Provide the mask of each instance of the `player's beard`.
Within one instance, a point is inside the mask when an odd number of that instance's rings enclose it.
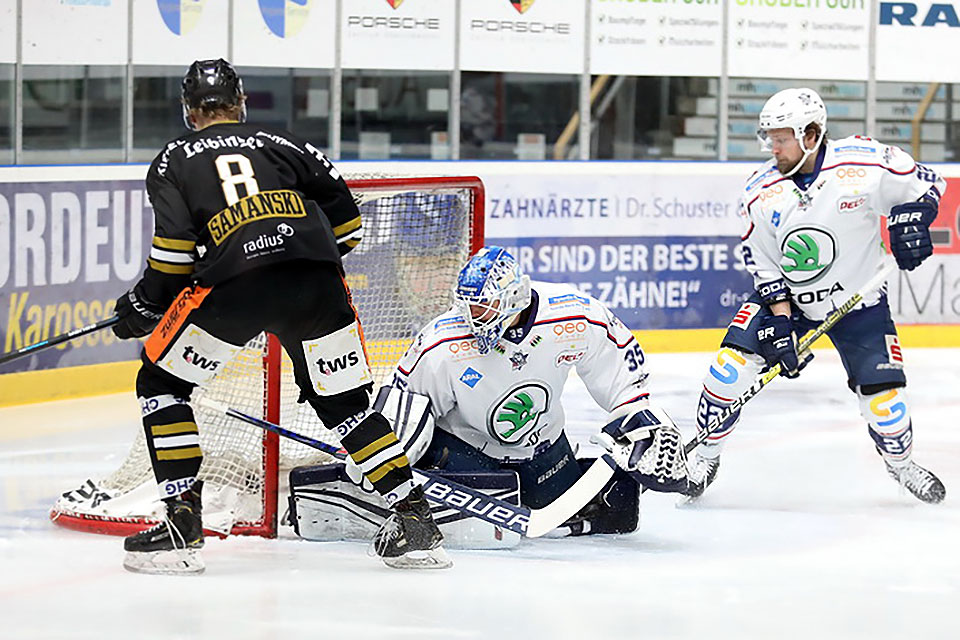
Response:
[[[776,164],[779,171],[782,175],[786,175],[788,173],[793,169],[796,164],[798,160],[777,159]]]

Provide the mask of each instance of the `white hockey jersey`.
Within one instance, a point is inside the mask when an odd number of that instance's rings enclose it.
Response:
[[[502,460],[531,459],[538,447],[554,442],[563,430],[565,419],[560,397],[570,371],[574,366],[594,400],[608,412],[632,402],[644,407],[648,395],[646,388],[645,355],[629,329],[600,302],[567,285],[533,282],[533,310],[524,325],[510,328],[494,350],[482,356],[463,316],[454,309],[435,318],[423,329],[397,365],[393,384],[428,396],[432,400],[437,427],[451,433],[487,455]]]
[[[750,177],[741,196],[739,211],[747,226],[742,245],[746,267],[754,277],[756,286],[783,278],[791,290],[793,302],[811,319],[821,320],[854,293],[881,269],[885,253],[882,246],[880,221],[894,205],[915,201],[934,187],[937,197],[945,192],[946,182],[933,170],[916,162],[902,150],[865,137],[854,136],[840,140],[829,140],[818,174],[806,190],[800,189],[792,179],[781,176],[772,158]],[[872,292],[864,298],[863,306],[877,304],[880,292]]]

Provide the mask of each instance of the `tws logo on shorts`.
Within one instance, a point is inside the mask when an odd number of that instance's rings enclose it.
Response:
[[[510,390],[495,403],[488,417],[488,432],[501,443],[507,445],[519,445],[538,426],[540,416],[549,408],[549,391],[545,385],[538,383],[527,383]]]
[[[321,373],[325,375],[330,375],[354,366],[358,365],[360,361],[359,354],[355,351],[350,352],[330,359],[318,359],[316,363]]]
[[[814,227],[800,227],[787,234],[780,246],[782,255],[780,266],[785,278],[789,281],[796,284],[804,284],[813,282],[821,278],[830,268],[836,257],[836,242],[830,232]]]
[[[189,364],[206,371],[215,371],[221,366],[222,361],[209,359],[201,355],[191,346],[187,345],[184,349],[182,355],[183,360]]]

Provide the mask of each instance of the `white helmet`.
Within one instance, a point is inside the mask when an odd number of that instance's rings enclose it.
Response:
[[[486,354],[496,345],[515,316],[529,306],[531,299],[530,278],[522,272],[515,258],[502,247],[490,245],[484,247],[470,259],[460,272],[454,290],[454,306],[463,316],[478,343],[478,349],[481,354]],[[473,318],[470,306],[478,307],[486,312],[478,318]]]
[[[800,168],[810,155],[818,149],[826,132],[827,115],[825,106],[821,98],[814,90],[807,88],[791,88],[780,91],[767,100],[759,116],[759,128],[757,134],[762,150],[766,152],[772,151],[772,144],[767,133],[770,129],[791,128],[805,154],[793,169],[784,175],[791,176]],[[807,149],[803,142],[806,128],[810,123],[818,124],[820,132],[813,149]]]

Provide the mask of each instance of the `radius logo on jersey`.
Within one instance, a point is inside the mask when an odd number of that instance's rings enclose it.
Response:
[[[780,248],[782,255],[780,266],[785,278],[793,284],[804,284],[814,282],[823,276],[829,269],[836,257],[836,242],[831,234],[825,230],[814,227],[802,227],[792,230],[785,236]]]
[[[285,237],[292,237],[295,233],[294,228],[286,223],[280,223],[277,227],[277,235],[262,234],[252,240],[244,242],[243,249],[247,259],[250,259],[269,254],[278,253],[286,250],[283,246],[285,241]]]
[[[460,377],[459,380],[470,388],[474,388],[481,379],[484,376],[469,366]]]
[[[157,0],[157,5],[164,23],[175,35],[186,35],[194,29],[199,21],[202,13],[205,0]]]
[[[311,0],[258,0],[260,12],[265,24],[272,33],[281,38],[287,38],[292,37],[302,30],[309,16]]]
[[[540,416],[549,408],[550,397],[547,385],[540,383],[528,383],[517,386],[509,391],[496,402],[488,416],[488,433],[502,444],[508,445],[535,444],[532,442],[523,442],[538,425]]]

